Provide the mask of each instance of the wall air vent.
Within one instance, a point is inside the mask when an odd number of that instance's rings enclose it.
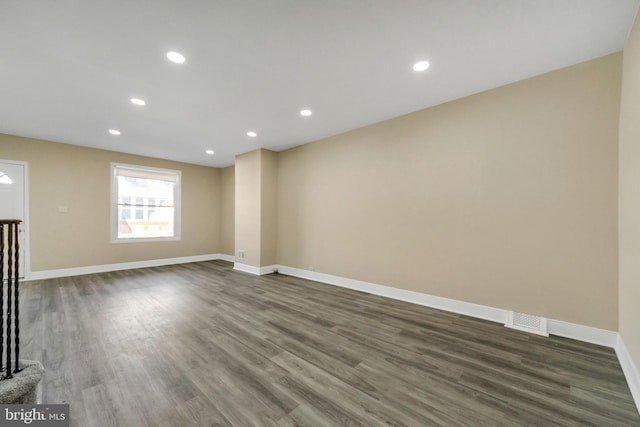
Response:
[[[546,318],[538,316],[510,311],[508,315],[507,323],[505,325],[506,327],[548,337],[547,320]]]

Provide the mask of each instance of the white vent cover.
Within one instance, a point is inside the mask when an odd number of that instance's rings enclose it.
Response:
[[[548,337],[547,320],[546,318],[538,316],[510,311],[508,314],[507,322],[505,326],[514,329]]]

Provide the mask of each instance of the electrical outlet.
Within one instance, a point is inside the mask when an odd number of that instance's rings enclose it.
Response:
[[[245,255],[245,254],[244,250],[239,250],[238,253],[238,258],[243,259],[244,259]]]

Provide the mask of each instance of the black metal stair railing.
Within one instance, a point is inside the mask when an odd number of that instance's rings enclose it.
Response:
[[[12,378],[14,374],[20,372],[19,361],[20,334],[19,323],[19,232],[20,220],[0,220],[0,340],[0,380]],[[12,340],[14,345],[14,364],[12,364]],[[3,364],[3,356],[7,357]]]

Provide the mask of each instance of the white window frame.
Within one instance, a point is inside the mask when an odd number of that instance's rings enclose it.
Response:
[[[111,165],[111,182],[110,231],[111,243],[131,243],[150,242],[175,241],[181,239],[181,170],[175,170],[112,162]],[[118,224],[119,220],[118,215],[118,188],[117,169],[128,169],[137,172],[165,175],[175,177],[176,182],[174,196],[174,236],[168,237],[122,238],[118,238]],[[132,215],[134,214],[134,209],[131,209]]]

